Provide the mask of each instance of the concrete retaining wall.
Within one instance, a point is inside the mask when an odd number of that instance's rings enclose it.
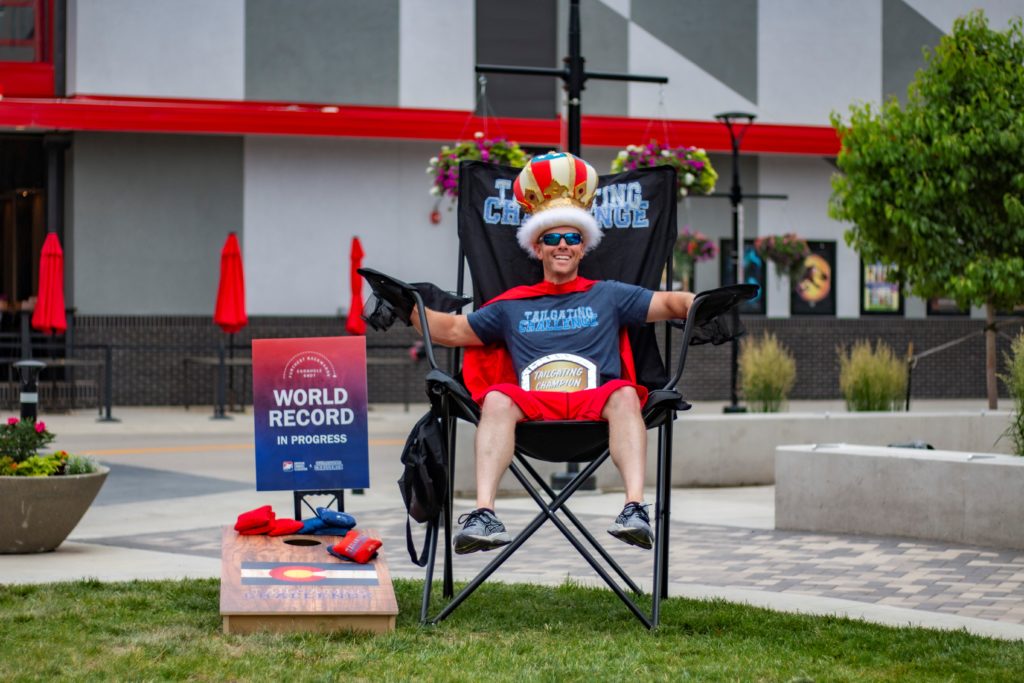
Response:
[[[775,449],[782,444],[853,442],[880,446],[922,439],[937,449],[1009,453],[1013,443],[999,437],[1010,423],[1009,413],[1004,411],[959,411],[927,413],[795,413],[724,415],[682,415],[674,424],[672,486],[706,487],[772,484],[775,480]],[[455,477],[456,491],[462,493],[475,490],[473,459],[473,427],[460,422]],[[621,489],[621,482],[614,467],[609,461],[598,470],[598,486],[605,490]],[[656,478],[656,435],[649,432],[647,485],[653,486]],[[505,475],[500,488],[512,492],[520,489],[512,475]],[[564,464],[535,463],[540,471],[547,473],[564,470]]]
[[[1024,510],[1019,501],[1024,485],[1024,458],[1003,455],[834,444],[813,446],[780,446],[776,452],[775,525],[778,529],[900,536],[1024,550]]]

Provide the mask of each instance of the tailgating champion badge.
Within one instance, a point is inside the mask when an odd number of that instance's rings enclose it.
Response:
[[[573,392],[585,389],[593,389],[597,387],[597,369],[594,363],[582,357],[572,354],[551,354],[535,360],[522,370],[519,384],[523,390],[558,392]]]

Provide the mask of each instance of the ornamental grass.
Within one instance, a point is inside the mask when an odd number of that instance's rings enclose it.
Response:
[[[854,343],[848,352],[841,345],[837,350],[840,367],[840,389],[849,411],[900,411],[905,404],[907,383],[907,366],[903,359],[897,357],[891,347],[878,339],[873,349],[870,341],[862,340]]]
[[[795,383],[796,373],[796,365],[794,357],[778,340],[774,334],[766,332],[760,337],[751,337],[743,340],[739,362],[740,382],[741,390],[752,412],[778,412],[783,407]]]

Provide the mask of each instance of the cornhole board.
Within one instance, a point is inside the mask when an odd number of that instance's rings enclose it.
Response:
[[[224,633],[281,632],[322,632],[352,630],[382,633],[394,630],[398,609],[388,566],[381,556],[366,564],[344,561],[327,554],[326,548],[342,539],[335,536],[244,536],[225,526],[222,533],[222,558],[220,607]],[[372,531],[361,530],[367,535],[378,538]]]

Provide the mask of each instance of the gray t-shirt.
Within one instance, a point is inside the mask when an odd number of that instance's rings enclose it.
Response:
[[[502,300],[488,305],[468,315],[467,319],[474,332],[486,344],[501,342],[507,347],[518,377],[530,365],[540,359],[566,354],[582,357],[595,365],[599,379],[598,385],[620,377],[619,330],[623,327],[640,325],[645,322],[653,294],[651,290],[615,281],[598,281],[588,291],[521,299]]]

